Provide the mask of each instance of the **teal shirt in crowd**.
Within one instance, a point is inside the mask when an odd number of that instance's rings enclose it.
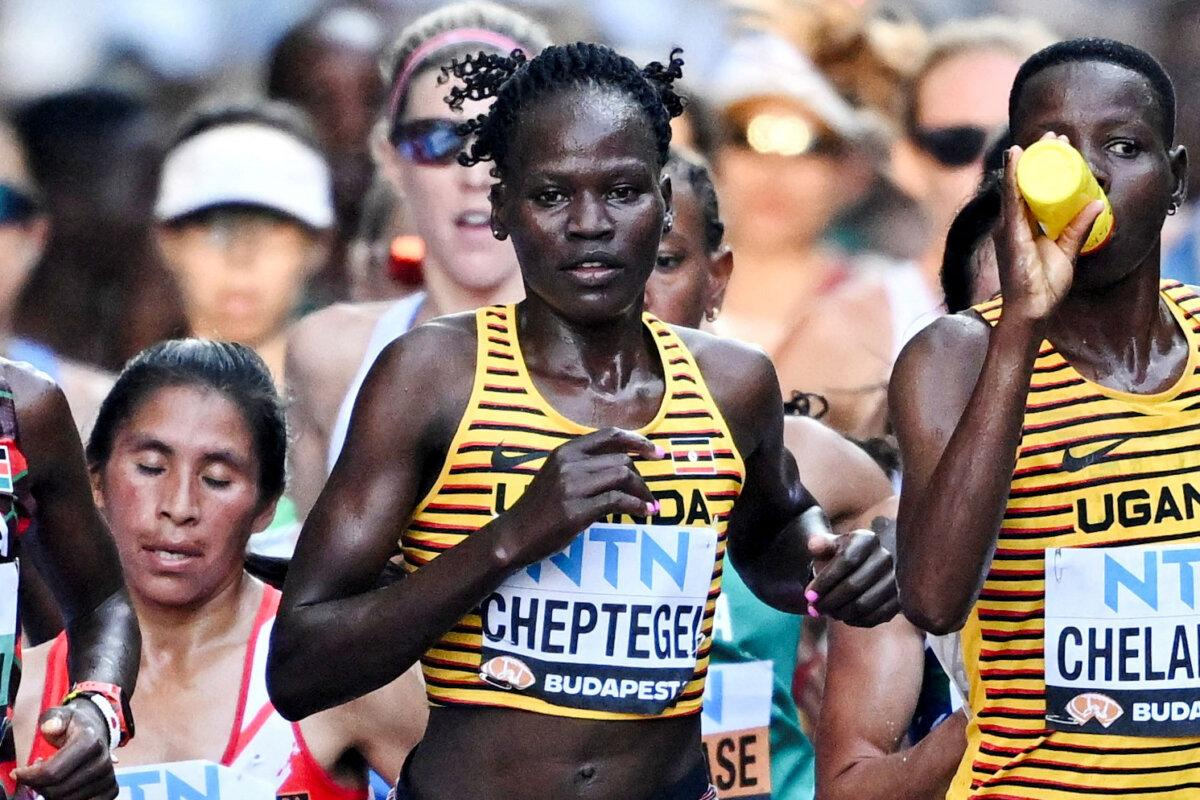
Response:
[[[802,617],[778,611],[757,600],[726,558],[724,566],[722,594],[718,601],[714,625],[710,669],[706,685],[702,723],[713,779],[722,798],[792,800],[811,800],[814,794],[815,770],[813,747],[802,731],[791,690],[801,632]],[[769,739],[769,767],[762,761]]]

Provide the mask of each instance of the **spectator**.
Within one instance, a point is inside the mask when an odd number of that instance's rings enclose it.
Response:
[[[374,170],[369,148],[370,130],[383,100],[384,87],[376,63],[387,41],[382,22],[373,12],[361,7],[343,4],[325,7],[287,32],[270,56],[267,79],[267,96],[294,104],[310,115],[331,165],[337,225],[330,258],[311,283],[310,295],[321,304],[347,298],[351,289],[345,261],[347,243],[358,228],[359,218]]]
[[[730,239],[741,265],[729,283],[723,316],[712,328],[763,347],[775,363],[784,393],[800,390],[822,394],[829,402],[828,422],[838,430],[864,437],[882,432],[884,390],[894,357],[919,320],[936,306],[915,266],[866,255],[852,258],[824,239],[833,218],[859,200],[881,169],[888,144],[877,126],[843,100],[796,48],[779,39],[762,34],[734,44],[711,90],[711,99],[723,118],[724,138],[717,150],[716,166],[729,222]]]
[[[402,199],[411,222],[426,247],[423,269],[426,290],[396,302],[337,306],[315,313],[295,326],[288,343],[289,386],[293,400],[288,413],[296,440],[292,455],[290,493],[303,517],[312,505],[341,449],[358,389],[379,352],[411,327],[441,315],[520,298],[524,291],[511,243],[497,240],[490,229],[488,191],[493,181],[485,165],[464,170],[455,160],[463,142],[454,130],[459,121],[483,112],[483,104],[468,103],[462,114],[450,111],[443,101],[447,89],[438,82],[440,66],[465,53],[522,50],[534,55],[550,42],[546,30],[526,17],[489,2],[470,2],[445,6],[418,19],[400,33],[382,67],[391,87],[389,105],[374,141],[381,172]]]
[[[162,265],[152,237],[152,210],[160,151],[157,124],[144,103],[133,95],[102,89],[83,89],[38,99],[17,112],[13,122],[25,147],[33,178],[41,190],[51,229],[46,249],[17,302],[15,332],[43,343],[61,355],[113,370],[150,343],[182,332],[186,326],[175,285]]]
[[[1006,126],[1009,91],[1019,66],[1026,58],[1055,39],[1042,24],[1026,19],[990,17],[949,22],[934,31],[922,60],[909,86],[905,136],[898,158],[903,164],[896,172],[905,189],[921,203],[927,227],[926,248],[919,259],[929,290],[938,291],[943,242],[951,220],[977,187],[981,176],[985,151]]]
[[[113,533],[144,637],[140,690],[132,702],[139,735],[120,752],[122,767],[201,759],[217,762],[265,782],[284,796],[324,800],[366,800],[366,762],[393,775],[422,733],[426,712],[415,670],[361,699],[294,724],[283,720],[268,702],[264,683],[266,652],[280,593],[245,574],[241,560],[250,533],[267,525],[283,488],[286,436],[282,407],[264,363],[247,347],[229,343],[187,340],[157,344],[130,363],[105,402],[87,450],[94,493]],[[32,763],[54,751],[36,731],[36,719],[50,699],[61,697],[67,686],[66,669],[75,648],[63,637],[26,653],[24,690],[18,697],[14,722],[21,763]]]
[[[21,145],[12,129],[0,120],[0,351],[10,360],[27,362],[56,381],[62,389],[80,431],[85,434],[113,380],[107,374],[73,360],[64,358],[48,346],[13,334],[13,318],[18,307],[18,297],[42,253],[48,232],[48,221],[42,208],[37,190],[27,167]]]
[[[244,343],[256,350],[282,384],[286,327],[301,300],[305,282],[325,260],[328,234],[334,222],[329,167],[302,112],[279,102],[218,103],[198,109],[185,120],[170,147],[163,168],[155,215],[159,219],[158,238],[168,265],[179,281],[190,330],[197,335]]]

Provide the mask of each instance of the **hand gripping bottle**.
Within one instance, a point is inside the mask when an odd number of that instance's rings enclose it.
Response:
[[[1081,254],[1091,253],[1106,244],[1111,236],[1114,224],[1114,217],[1110,203],[1079,151],[1061,139],[1042,139],[1033,144],[1023,152],[1017,165],[1016,174],[1018,188],[1048,238],[1057,239],[1061,232],[1084,207],[1094,200],[1103,200],[1104,208],[1093,224],[1091,231],[1080,250]]]

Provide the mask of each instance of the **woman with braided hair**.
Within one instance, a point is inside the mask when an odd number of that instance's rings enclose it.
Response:
[[[497,238],[512,240],[528,299],[434,320],[405,334],[381,353],[359,393],[344,451],[300,536],[273,635],[267,683],[282,714],[297,719],[386,684],[420,659],[432,708],[426,737],[405,764],[399,792],[422,800],[447,798],[685,800],[714,797],[700,739],[699,717],[726,548],[750,590],[778,609],[874,625],[893,616],[897,607],[890,556],[867,530],[832,536],[783,444],[779,387],[766,356],[731,341],[664,324],[642,310],[662,233],[672,225],[667,164],[671,119],[683,106],[673,87],[683,62],[677,56],[644,69],[604,46],[582,43],[545,49],[535,58],[484,53],[452,62],[449,103],[491,99],[490,109],[463,126],[472,139],[460,163],[492,162],[491,227]],[[376,585],[400,534],[404,576],[382,590]]]

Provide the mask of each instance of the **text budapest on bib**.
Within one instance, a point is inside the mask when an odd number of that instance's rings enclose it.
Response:
[[[672,705],[693,677],[698,651],[703,643],[702,625],[716,555],[717,535],[713,529],[653,525],[594,524],[561,552],[512,575],[480,605],[483,628],[481,677],[488,682],[562,706],[591,710],[656,715]]]
[[[1046,552],[1046,619],[1045,644],[1047,724],[1054,729],[1101,734],[1165,737],[1200,736],[1200,616],[1197,612],[1196,568],[1200,563],[1200,545],[1174,545],[1101,548],[1051,548]]]

